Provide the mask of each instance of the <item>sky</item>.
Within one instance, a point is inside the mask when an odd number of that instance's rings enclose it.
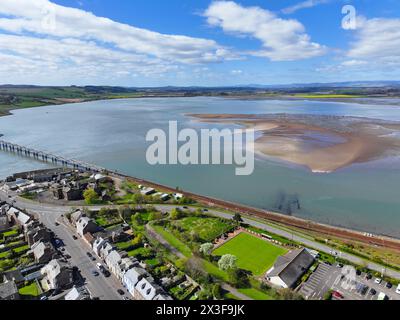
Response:
[[[225,86],[255,84],[280,84],[351,81],[400,80],[400,0],[247,0],[235,1],[184,0],[0,0],[0,84],[149,86]]]

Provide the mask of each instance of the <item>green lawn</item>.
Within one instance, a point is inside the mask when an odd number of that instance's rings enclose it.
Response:
[[[186,246],[183,242],[178,239],[171,233],[167,231],[162,227],[161,226],[153,225],[153,229],[165,239],[170,245],[174,247],[184,255],[184,256],[189,257],[192,255],[190,248]]]
[[[33,283],[27,286],[23,287],[19,289],[19,293],[20,295],[33,296],[39,296],[40,294],[39,288],[37,286],[35,282],[33,282]]]
[[[3,233],[3,235],[4,237],[8,237],[13,236],[18,234],[18,230],[14,230],[16,229],[12,230],[11,230]]]
[[[213,252],[214,255],[221,256],[225,254],[230,254],[234,255],[238,258],[237,265],[241,268],[250,271],[255,275],[260,275],[267,271],[274,263],[278,256],[285,254],[288,251],[262,239],[256,237],[244,232],[243,232],[227,242]]]
[[[29,250],[30,246],[29,248],[29,245],[25,245],[14,249],[15,252],[18,253],[19,253]]]
[[[228,231],[233,227],[233,223],[227,220],[222,220],[218,218],[210,217],[187,217],[173,222],[179,226],[186,231],[189,232],[193,231],[197,233],[202,240],[207,241],[211,241]]]

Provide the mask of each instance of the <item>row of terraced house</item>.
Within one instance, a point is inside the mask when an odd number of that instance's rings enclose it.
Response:
[[[129,293],[137,300],[173,300],[162,287],[157,284],[151,274],[146,270],[145,265],[133,257],[129,257],[127,253],[116,249],[113,244],[115,237],[120,238],[120,236],[110,232],[99,231],[99,228],[95,222],[80,211],[76,211],[71,216],[71,222],[75,225],[77,233],[88,243],[95,254],[106,264],[110,271],[126,288]]]

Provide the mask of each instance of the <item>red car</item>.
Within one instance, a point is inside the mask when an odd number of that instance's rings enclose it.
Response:
[[[336,291],[335,290],[332,294],[332,298],[333,297],[337,299],[343,299],[344,297],[340,292]]]

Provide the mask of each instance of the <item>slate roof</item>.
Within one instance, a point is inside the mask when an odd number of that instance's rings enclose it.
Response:
[[[272,277],[279,276],[282,280],[288,287],[292,287],[296,282],[304,273],[310,266],[313,262],[314,258],[307,250],[303,248],[303,249],[292,250],[285,255],[279,257],[274,265],[273,269],[267,274],[268,277]]]

